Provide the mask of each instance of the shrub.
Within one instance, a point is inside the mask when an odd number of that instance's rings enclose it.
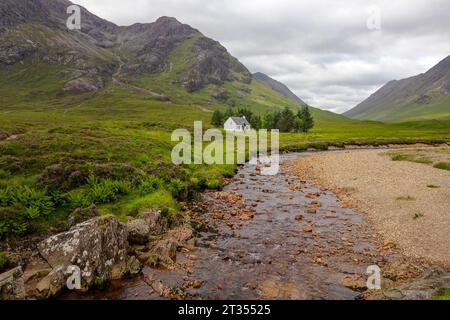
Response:
[[[8,257],[7,256],[4,252],[0,252],[0,272],[1,272],[6,268],[9,263]]]
[[[450,163],[445,162],[441,162],[436,164],[435,163],[434,168],[445,170],[449,170],[450,172]]]
[[[121,196],[129,194],[131,190],[131,186],[129,182],[125,181],[107,179],[101,180],[91,175],[88,180],[88,186],[87,195],[91,203],[102,204],[113,202],[119,199]]]
[[[85,208],[91,205],[92,203],[89,198],[85,189],[78,189],[72,191],[67,194],[68,206],[73,209],[80,208]]]
[[[171,192],[174,197],[179,198],[183,195],[183,191],[187,190],[186,189],[186,187],[184,183],[179,179],[172,179],[170,183],[169,188]]]
[[[411,158],[407,155],[399,154],[398,155],[394,155],[391,157],[392,161],[406,161],[410,159]]]
[[[450,289],[448,288],[442,288],[433,296],[433,300],[450,300]]]
[[[14,207],[21,207],[25,208],[25,211],[30,219],[34,219],[43,216],[47,216],[54,210],[54,206],[51,200],[51,197],[47,195],[46,190],[38,190],[31,188],[27,186],[14,188],[12,187],[8,187],[4,189],[0,189],[0,205],[3,207],[13,206]]]
[[[164,183],[161,179],[156,177],[152,175],[147,175],[141,182],[139,186],[139,192],[141,196],[144,196],[153,192],[160,188]]]
[[[12,236],[16,236],[25,234],[28,229],[28,223],[26,218],[20,208],[4,207],[0,207],[0,240]]]
[[[9,177],[10,175],[10,173],[9,172],[2,169],[0,169],[0,179],[5,179]]]
[[[207,188],[210,189],[214,189],[219,190],[223,188],[223,184],[221,180],[217,178],[212,178],[207,181]]]

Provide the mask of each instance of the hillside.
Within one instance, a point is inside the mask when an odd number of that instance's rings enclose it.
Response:
[[[123,221],[154,208],[163,209],[169,222],[176,224],[181,204],[206,188],[221,189],[225,178],[235,175],[236,165],[197,165],[175,166],[170,158],[175,143],[171,139],[172,130],[180,128],[192,128],[194,121],[203,121],[205,127],[209,127],[213,110],[224,110],[230,107],[246,107],[260,113],[287,106],[298,110],[300,104],[275,91],[267,84],[253,78],[249,71],[219,43],[206,37],[199,31],[172,18],[162,17],[153,23],[118,26],[82,10],[82,31],[68,31],[65,24],[67,0],[3,0],[0,5],[0,251],[4,250],[1,240],[32,234],[52,234],[67,230],[69,217],[79,214],[81,209],[96,205],[95,214],[113,214]],[[375,122],[351,120],[327,111],[311,108],[316,125],[309,133],[281,133],[280,146],[283,151],[298,151],[310,148],[327,149],[329,145],[402,143],[447,141],[450,136],[450,124],[433,122],[391,125]]]
[[[0,3],[0,106],[7,112],[13,111],[19,119],[22,111],[33,112],[35,117],[46,117],[45,113],[50,109],[55,116],[70,114],[73,121],[78,116],[85,117],[88,111],[89,117],[114,118],[119,114],[129,118],[143,118],[159,126],[163,121],[188,126],[186,114],[200,113],[196,117],[209,123],[211,110],[233,107],[246,107],[260,113],[287,106],[298,109],[297,103],[276,92],[267,84],[254,79],[248,69],[235,58],[219,43],[206,37],[199,31],[170,17],[162,17],[153,23],[117,26],[82,9],[82,30],[69,32],[66,27],[66,9],[71,3],[65,0],[7,0]],[[342,121],[343,117],[314,108],[313,113],[317,121]],[[165,112],[169,114],[165,117],[161,115]]]
[[[284,84],[274,79],[263,73],[259,72],[253,74],[254,78],[263,82],[264,82],[270,86],[274,91],[279,93],[288,98],[303,105],[307,104],[295,94]]]
[[[415,121],[419,120],[450,119],[450,55],[425,73],[409,78],[397,81],[391,81],[353,109],[345,113],[345,116],[356,119],[373,120],[389,122]]]

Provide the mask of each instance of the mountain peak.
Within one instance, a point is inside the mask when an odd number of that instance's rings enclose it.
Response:
[[[284,84],[280,82],[261,72],[257,72],[253,74],[254,78],[267,84],[276,92],[277,92],[290,99],[300,104],[305,105],[306,105],[306,103],[296,95]]]
[[[450,55],[426,72],[415,76],[396,81],[394,80],[389,82],[357,106],[343,115],[357,119],[368,120],[377,120],[390,122],[429,119],[436,119],[440,117],[447,117],[450,113],[450,79]]]
[[[183,24],[176,19],[177,18],[167,16],[161,16],[154,22],[159,24],[164,23],[174,23],[182,25],[180,24]]]

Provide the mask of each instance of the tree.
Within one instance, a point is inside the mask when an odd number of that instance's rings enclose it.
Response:
[[[293,130],[294,130],[295,122],[295,116],[292,110],[287,107],[286,108],[285,107],[281,113],[281,114],[278,126],[279,127],[278,129],[282,132],[289,132]]]
[[[252,119],[251,123],[252,127],[256,130],[257,130],[262,128],[262,121],[260,116],[258,115],[253,115],[251,121]]]
[[[301,131],[305,133],[309,132],[314,126],[314,120],[312,114],[311,114],[308,106],[305,106],[299,111],[298,116],[300,118],[301,118],[303,124],[301,129],[303,129]]]
[[[221,127],[223,124],[223,120],[224,118],[223,113],[217,110],[213,112],[211,123],[216,127]]]
[[[262,123],[263,121],[263,128],[268,129],[275,129],[274,120],[274,114],[272,113],[266,113],[263,118]]]

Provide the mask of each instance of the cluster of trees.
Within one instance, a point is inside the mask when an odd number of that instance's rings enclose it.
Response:
[[[302,132],[306,133],[310,131],[314,126],[314,120],[308,106],[304,106],[295,113],[287,107],[281,111],[276,111],[272,113],[267,113],[263,118],[264,128],[269,129],[278,129],[282,132]]]
[[[281,132],[301,132],[308,133],[314,126],[314,120],[308,106],[304,106],[295,113],[288,107],[282,110],[278,110],[270,113],[266,113],[262,118],[258,115],[252,114],[254,113],[247,109],[239,109],[229,108],[226,112],[216,111],[213,113],[212,120],[212,124],[217,127],[222,127],[229,117],[240,117],[245,116],[251,125],[253,129],[277,129]]]

